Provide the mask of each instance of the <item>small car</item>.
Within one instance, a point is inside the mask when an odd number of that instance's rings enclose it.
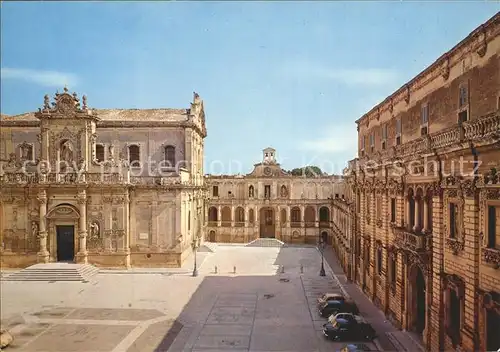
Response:
[[[352,320],[356,320],[356,316],[354,314],[350,313],[342,312],[344,313],[339,313],[330,315],[328,318],[328,322],[332,323],[333,324],[337,319]]]
[[[334,300],[341,301],[345,300],[345,297],[340,293],[326,293],[322,295],[317,299],[318,303],[318,306],[322,305],[325,302],[330,300]]]
[[[364,344],[361,343],[357,344],[350,344],[346,345],[336,352],[368,352],[377,351]]]
[[[347,340],[351,341],[362,340],[367,340],[371,341],[377,337],[375,330],[371,326],[371,325],[364,321],[361,317],[357,317],[354,321],[342,319],[337,319],[332,323],[329,322],[323,325],[323,333],[326,338],[333,340]]]
[[[326,318],[331,315],[335,315],[339,313],[351,313],[355,315],[359,313],[359,310],[354,302],[346,300],[341,301],[333,300],[328,300],[318,307],[319,312],[321,316]]]

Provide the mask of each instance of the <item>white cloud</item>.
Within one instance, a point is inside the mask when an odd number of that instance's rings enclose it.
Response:
[[[49,71],[25,69],[13,68],[1,68],[1,76],[2,80],[9,79],[14,79],[21,80],[36,84],[47,87],[56,87],[60,88],[66,85],[69,86],[74,86],[78,84],[78,77],[74,74],[55,71]]]
[[[332,68],[319,65],[315,63],[299,62],[293,62],[284,65],[283,68],[285,74],[302,79],[308,79],[312,78],[317,79],[323,79],[340,82],[347,85],[353,85],[357,86],[361,85],[368,86],[377,86],[389,84],[396,82],[398,78],[398,74],[395,70],[379,68]]]
[[[324,135],[317,138],[303,141],[298,146],[303,150],[321,153],[339,153],[353,151],[357,151],[357,132],[355,124],[351,124],[342,126],[343,125],[334,126],[324,129],[325,133]]]

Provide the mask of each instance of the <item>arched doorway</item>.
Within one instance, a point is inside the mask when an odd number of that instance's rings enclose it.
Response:
[[[417,265],[413,266],[412,285],[412,303],[411,308],[412,318],[411,320],[412,324],[411,329],[422,336],[426,326],[426,284],[424,275],[421,268]]]
[[[61,262],[71,262],[75,260],[75,256],[78,251],[78,241],[74,240],[78,231],[78,224],[80,216],[78,210],[72,204],[59,204],[51,209],[47,214],[46,218],[48,221],[48,228],[49,232],[48,237],[49,241],[48,246],[51,258],[51,260]]]
[[[260,238],[275,238],[275,218],[274,209],[270,207],[265,207],[260,209],[259,220],[260,218]]]
[[[324,230],[321,234],[321,240],[324,244],[328,244],[328,233],[325,231]]]
[[[214,230],[211,230],[209,233],[209,242],[216,242],[216,234]]]

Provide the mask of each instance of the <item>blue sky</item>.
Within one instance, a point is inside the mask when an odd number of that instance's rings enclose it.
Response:
[[[356,155],[356,119],[431,63],[500,9],[499,2],[376,2],[118,2],[36,2],[2,3],[1,82],[1,112],[9,115],[35,110],[43,104],[43,94],[53,94],[67,83],[69,89],[88,96],[88,105],[97,108],[188,108],[194,90],[204,99],[208,132],[205,151],[207,171],[217,173],[215,162],[223,163],[225,173],[250,172],[254,163],[261,161],[261,150],[269,145],[275,148],[283,167],[287,169],[307,164],[321,165],[326,172],[340,172],[347,161]]]

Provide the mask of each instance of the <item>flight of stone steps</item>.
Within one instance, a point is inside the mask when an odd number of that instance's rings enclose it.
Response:
[[[259,238],[246,244],[246,247],[283,247],[285,244],[281,241],[274,238]]]
[[[209,242],[205,241],[200,247],[198,250],[200,252],[215,253],[217,249],[217,243]]]
[[[2,277],[2,281],[50,281],[48,282],[61,281],[87,282],[100,271],[97,267],[87,264],[59,263],[49,263],[47,264],[36,264],[6,276]]]

